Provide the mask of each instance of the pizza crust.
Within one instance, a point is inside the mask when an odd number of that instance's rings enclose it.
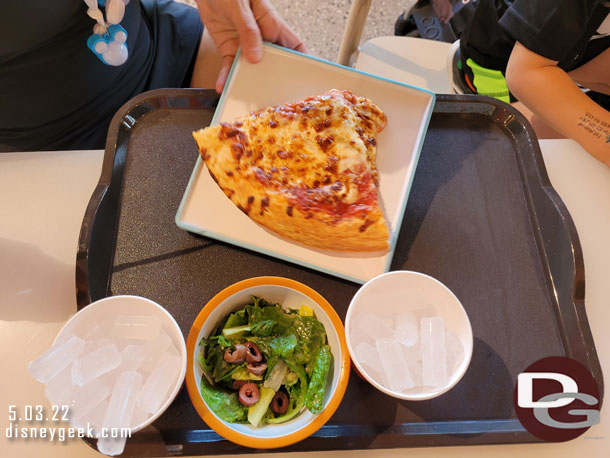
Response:
[[[384,251],[388,249],[389,233],[385,219],[377,201],[377,173],[374,160],[376,149],[375,135],[385,126],[385,114],[367,99],[357,97],[347,91],[329,91],[330,99],[321,101],[323,108],[331,102],[336,118],[340,109],[343,117],[341,129],[328,127],[302,128],[308,135],[300,136],[294,135],[294,123],[303,122],[299,117],[287,119],[274,107],[254,113],[233,123],[209,127],[193,133],[209,173],[223,191],[239,209],[256,222],[280,235],[308,246],[335,251]],[[297,195],[302,194],[307,200],[314,191],[334,200],[353,201],[360,210],[349,214],[337,215],[311,207],[312,201],[302,206]],[[334,187],[341,176],[368,177],[370,204],[357,206],[362,184],[344,179]],[[345,98],[349,98],[348,104],[352,109],[348,117],[340,104]],[[286,144],[296,144],[298,139],[298,147],[288,155]],[[330,137],[332,145],[325,149],[324,140]]]

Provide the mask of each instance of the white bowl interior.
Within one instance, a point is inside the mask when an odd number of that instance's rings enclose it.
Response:
[[[227,298],[216,307],[210,314],[197,337],[197,344],[203,337],[207,338],[224,319],[231,313],[242,308],[250,302],[252,294],[273,303],[279,303],[285,309],[297,309],[302,305],[307,305],[313,309],[318,320],[324,325],[327,336],[327,340],[332,352],[333,358],[326,389],[324,401],[324,409],[338,385],[339,381],[341,354],[341,348],[338,334],[330,319],[319,305],[305,294],[287,287],[276,285],[260,285],[244,289]],[[230,423],[217,418],[228,427],[244,435],[261,438],[282,437],[302,428],[313,421],[315,416],[305,408],[302,413],[285,423],[277,425],[268,425],[256,428],[248,424]],[[195,375],[198,392],[201,392],[201,378],[203,373],[198,363],[199,345],[197,345],[193,359],[193,371]]]
[[[143,422],[131,428],[132,434],[151,424],[167,409],[178,393],[183,383],[186,372],[186,348],[185,341],[179,326],[173,317],[165,308],[153,301],[142,297],[122,295],[123,296],[111,296],[97,301],[85,307],[69,319],[59,332],[55,339],[53,345],[60,344],[73,335],[85,338],[87,334],[98,323],[119,315],[148,315],[157,317],[162,321],[166,331],[179,351],[182,362],[181,372],[169,397],[156,413]]]
[[[345,328],[347,345],[352,360],[362,375],[373,385],[388,395],[407,400],[423,400],[437,397],[452,388],[463,376],[470,362],[473,346],[473,336],[470,321],[462,305],[455,295],[442,283],[430,276],[416,272],[406,271],[392,271],[374,278],[361,287],[352,300],[346,315]],[[407,394],[394,391],[382,385],[367,372],[355,357],[350,336],[355,317],[367,312],[380,316],[387,316],[407,310],[414,310],[430,306],[434,308],[437,316],[443,317],[446,329],[451,331],[457,335],[464,349],[464,357],[445,385],[440,387],[422,387],[418,390],[413,389]]]

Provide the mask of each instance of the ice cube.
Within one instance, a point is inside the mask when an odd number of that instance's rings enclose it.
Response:
[[[350,327],[349,333],[350,335],[350,339],[353,345],[355,345],[362,342],[373,343],[373,341],[368,335],[368,334],[361,330],[361,329],[356,320]]]
[[[56,405],[64,405],[66,400],[73,390],[74,388],[72,383],[71,366],[67,366],[58,374],[50,380],[47,383],[45,387],[45,394],[50,403]]]
[[[387,338],[393,336],[393,331],[386,324],[383,319],[376,315],[370,313],[366,313],[361,316],[357,323],[361,331],[368,335],[368,337],[374,341],[381,338]]]
[[[181,371],[181,359],[166,352],[157,362],[151,374],[147,379],[138,396],[137,406],[148,413],[155,414],[169,395],[170,390],[174,385]]]
[[[423,380],[422,365],[421,361],[415,361],[413,362],[408,362],[409,370],[413,380],[414,384],[413,388],[421,388],[423,385]]]
[[[414,313],[409,311],[404,311],[395,315],[394,320],[395,338],[406,347],[414,345],[418,339],[418,322]]]
[[[109,399],[104,399],[87,414],[79,418],[71,418],[70,420],[71,424],[78,428],[83,428],[87,430],[89,426],[93,431],[93,435],[89,437],[97,437],[100,433],[109,403]]]
[[[147,363],[153,363],[150,365],[154,365],[154,361],[161,355],[165,353],[172,345],[171,339],[165,331],[161,331],[157,338],[143,344],[135,345],[127,345],[121,353],[122,364],[128,369],[136,370]],[[148,370],[149,371],[153,370],[151,366]]]
[[[413,387],[414,383],[403,355],[400,344],[393,339],[384,338],[380,338],[375,341],[377,353],[390,388],[395,391],[401,391]]]
[[[99,339],[85,340],[85,350],[84,354],[90,353],[98,349],[109,345],[113,345],[115,343],[111,339],[107,338],[97,338]]]
[[[365,342],[360,342],[354,349],[354,356],[363,367],[368,371],[369,368],[376,372],[380,374],[383,373],[383,369],[381,363],[377,354],[376,348],[369,344]]]
[[[171,339],[163,330],[156,339],[140,344],[129,344],[121,352],[121,364],[117,367],[103,375],[102,378],[109,386],[113,386],[119,374],[129,370],[138,370],[143,374],[152,372],[153,369],[159,356],[173,347]]]
[[[109,456],[114,456],[122,454],[124,450],[126,442],[126,438],[122,437],[102,437],[98,439],[97,446],[98,450],[102,453]]]
[[[146,315],[122,315],[115,318],[112,324],[110,335],[112,339],[123,339],[144,340],[146,341],[155,339],[159,334],[162,323],[160,319],[154,316]]]
[[[72,374],[73,384],[81,386],[101,375],[119,366],[121,360],[121,356],[117,348],[113,343],[99,348],[79,358],[72,367]]]
[[[77,336],[73,336],[60,345],[50,348],[37,358],[32,361],[28,364],[28,369],[31,375],[37,380],[44,383],[48,382],[79,357],[84,352],[85,342]]]
[[[427,318],[436,317],[437,313],[435,307],[427,304],[416,308],[411,311],[415,316],[418,323],[421,323],[422,318]]]
[[[464,357],[465,352],[461,341],[457,335],[451,331],[446,330],[445,333],[446,357],[447,359],[447,373],[449,377],[456,371],[458,367],[461,363]]]
[[[126,371],[119,375],[113,389],[109,404],[103,422],[103,428],[126,428],[130,426],[135,407],[138,392],[142,382],[142,375],[135,371]]]
[[[69,406],[69,411],[71,418],[83,418],[105,399],[110,395],[110,388],[100,380],[93,380],[88,383],[80,387],[76,387],[66,400],[65,404]]]
[[[406,361],[410,363],[421,361],[421,346],[419,340],[416,344],[408,347],[402,346],[402,351]]]
[[[421,341],[423,382],[425,386],[437,387],[445,385],[447,381],[446,360],[445,335],[444,330],[444,321],[442,317],[432,317],[421,319]]]

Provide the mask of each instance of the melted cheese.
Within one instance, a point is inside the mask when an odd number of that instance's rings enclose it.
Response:
[[[386,118],[382,111],[369,100],[355,96],[348,91],[331,90],[327,94],[310,98],[298,103],[261,110],[231,124],[223,124],[219,134],[220,141],[230,141],[235,164],[227,164],[230,174],[241,174],[245,180],[259,183],[263,191],[270,189],[281,189],[299,210],[306,211],[313,208],[330,214],[345,210],[345,204],[363,204],[365,200],[377,199],[376,190],[373,195],[367,188],[376,185],[377,175],[375,164],[376,145],[375,136],[385,126]]]

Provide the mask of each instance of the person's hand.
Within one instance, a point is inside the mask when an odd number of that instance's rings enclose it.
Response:
[[[432,4],[433,8],[439,19],[442,23],[447,24],[453,16],[453,12],[452,3],[450,0],[432,0]]]
[[[249,62],[256,63],[261,60],[263,50],[262,45],[263,39],[297,51],[306,52],[305,46],[298,36],[293,32],[268,0],[198,0],[198,5],[202,21],[213,39],[222,57],[222,67],[216,83],[216,89],[219,93],[223,89],[237,50],[240,45],[244,55]]]

